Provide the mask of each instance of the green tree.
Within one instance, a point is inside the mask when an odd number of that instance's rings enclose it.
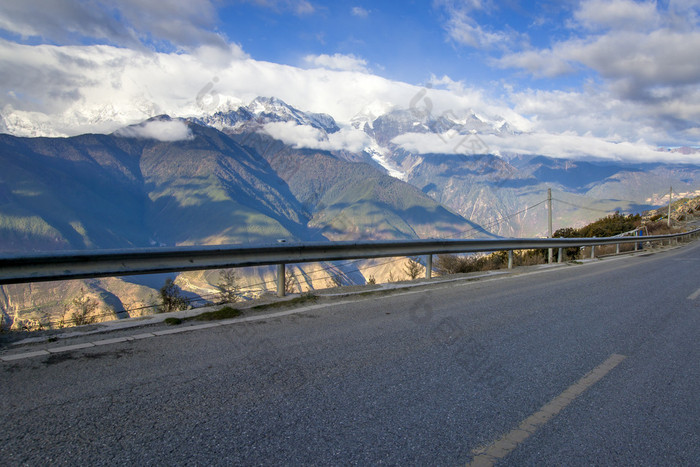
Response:
[[[580,231],[570,227],[559,229],[553,233],[553,238],[578,238],[582,236]],[[573,260],[577,259],[580,251],[579,247],[573,247],[569,248],[564,248],[564,256],[563,260]]]
[[[169,312],[183,310],[187,308],[187,300],[182,296],[181,289],[174,282],[171,278],[167,278],[163,286],[159,292],[161,302],[160,307],[160,312],[166,313]]]

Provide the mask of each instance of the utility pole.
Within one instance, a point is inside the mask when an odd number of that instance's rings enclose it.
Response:
[[[672,185],[670,188],[669,197],[668,216],[667,220],[667,224],[670,229],[671,226],[671,210],[672,196],[673,192],[672,189]]]
[[[551,187],[548,190],[548,238],[552,238],[553,233],[552,224],[552,196]],[[553,248],[548,248],[548,263],[551,264],[553,263]]]

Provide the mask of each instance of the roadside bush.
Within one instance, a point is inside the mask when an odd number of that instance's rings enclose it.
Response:
[[[420,275],[424,268],[420,263],[416,261],[411,258],[409,258],[405,266],[405,271],[411,280],[415,280]]]
[[[435,264],[435,268],[441,275],[465,273],[498,269],[507,266],[507,252],[501,251],[489,255],[479,256],[463,256],[444,254],[438,255]]]
[[[663,221],[652,222],[645,224],[646,229],[649,235],[662,235],[666,234],[677,233],[682,230],[674,226],[669,228],[666,220],[661,220]]]
[[[515,252],[514,257],[514,266],[528,266],[546,263],[548,258],[548,249],[536,249],[534,250],[527,250]]]
[[[94,314],[99,305],[97,301],[87,295],[84,289],[81,288],[80,294],[71,301],[69,305],[67,305],[60,323],[60,325],[65,325],[66,321],[76,326],[91,324],[96,321],[96,317]]]
[[[214,286],[218,289],[220,296],[220,301],[223,303],[232,303],[238,301],[240,288],[238,284],[238,278],[236,272],[231,268],[220,273],[219,282]]]
[[[578,229],[570,228],[565,228],[559,229],[553,233],[553,238],[579,238],[581,234]],[[564,255],[563,261],[569,261],[578,259],[580,254],[580,247],[572,247],[563,249]],[[555,258],[558,254],[558,249],[554,250]],[[545,253],[546,256],[549,253]]]
[[[597,220],[578,230],[579,237],[609,237],[633,230],[640,226],[642,217],[638,214],[623,215],[617,212],[609,216]]]
[[[285,294],[290,294],[294,293],[295,289],[295,278],[294,274],[291,270],[291,268],[290,268],[286,270],[285,277],[284,290],[285,288]]]
[[[176,311],[185,310],[187,307],[187,302],[181,293],[181,289],[176,285],[172,279],[167,278],[163,286],[159,292],[161,303],[159,309],[160,312],[165,313]]]

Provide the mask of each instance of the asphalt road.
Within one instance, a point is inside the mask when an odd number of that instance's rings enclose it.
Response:
[[[375,297],[260,322],[225,326],[0,364],[2,383],[0,389],[0,465],[90,464],[247,465],[350,464],[455,465],[484,460],[502,465],[699,465],[700,453],[700,241],[680,248],[650,255],[607,259],[584,265],[567,265],[529,274],[442,285],[386,297]],[[511,445],[502,441],[532,416],[552,408],[558,406]],[[583,377],[615,355],[615,364],[587,379]],[[497,457],[485,458],[479,454],[501,450]]]

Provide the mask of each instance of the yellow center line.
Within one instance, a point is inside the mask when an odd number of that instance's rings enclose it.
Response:
[[[697,290],[687,297],[688,300],[694,300],[700,296],[700,289]]]
[[[519,426],[486,447],[473,452],[475,456],[467,466],[492,466],[498,460],[505,457],[514,450],[523,442],[567,406],[576,398],[600,380],[627,357],[614,353],[605,361],[584,376],[551,401],[542,407],[535,413],[521,422]]]

